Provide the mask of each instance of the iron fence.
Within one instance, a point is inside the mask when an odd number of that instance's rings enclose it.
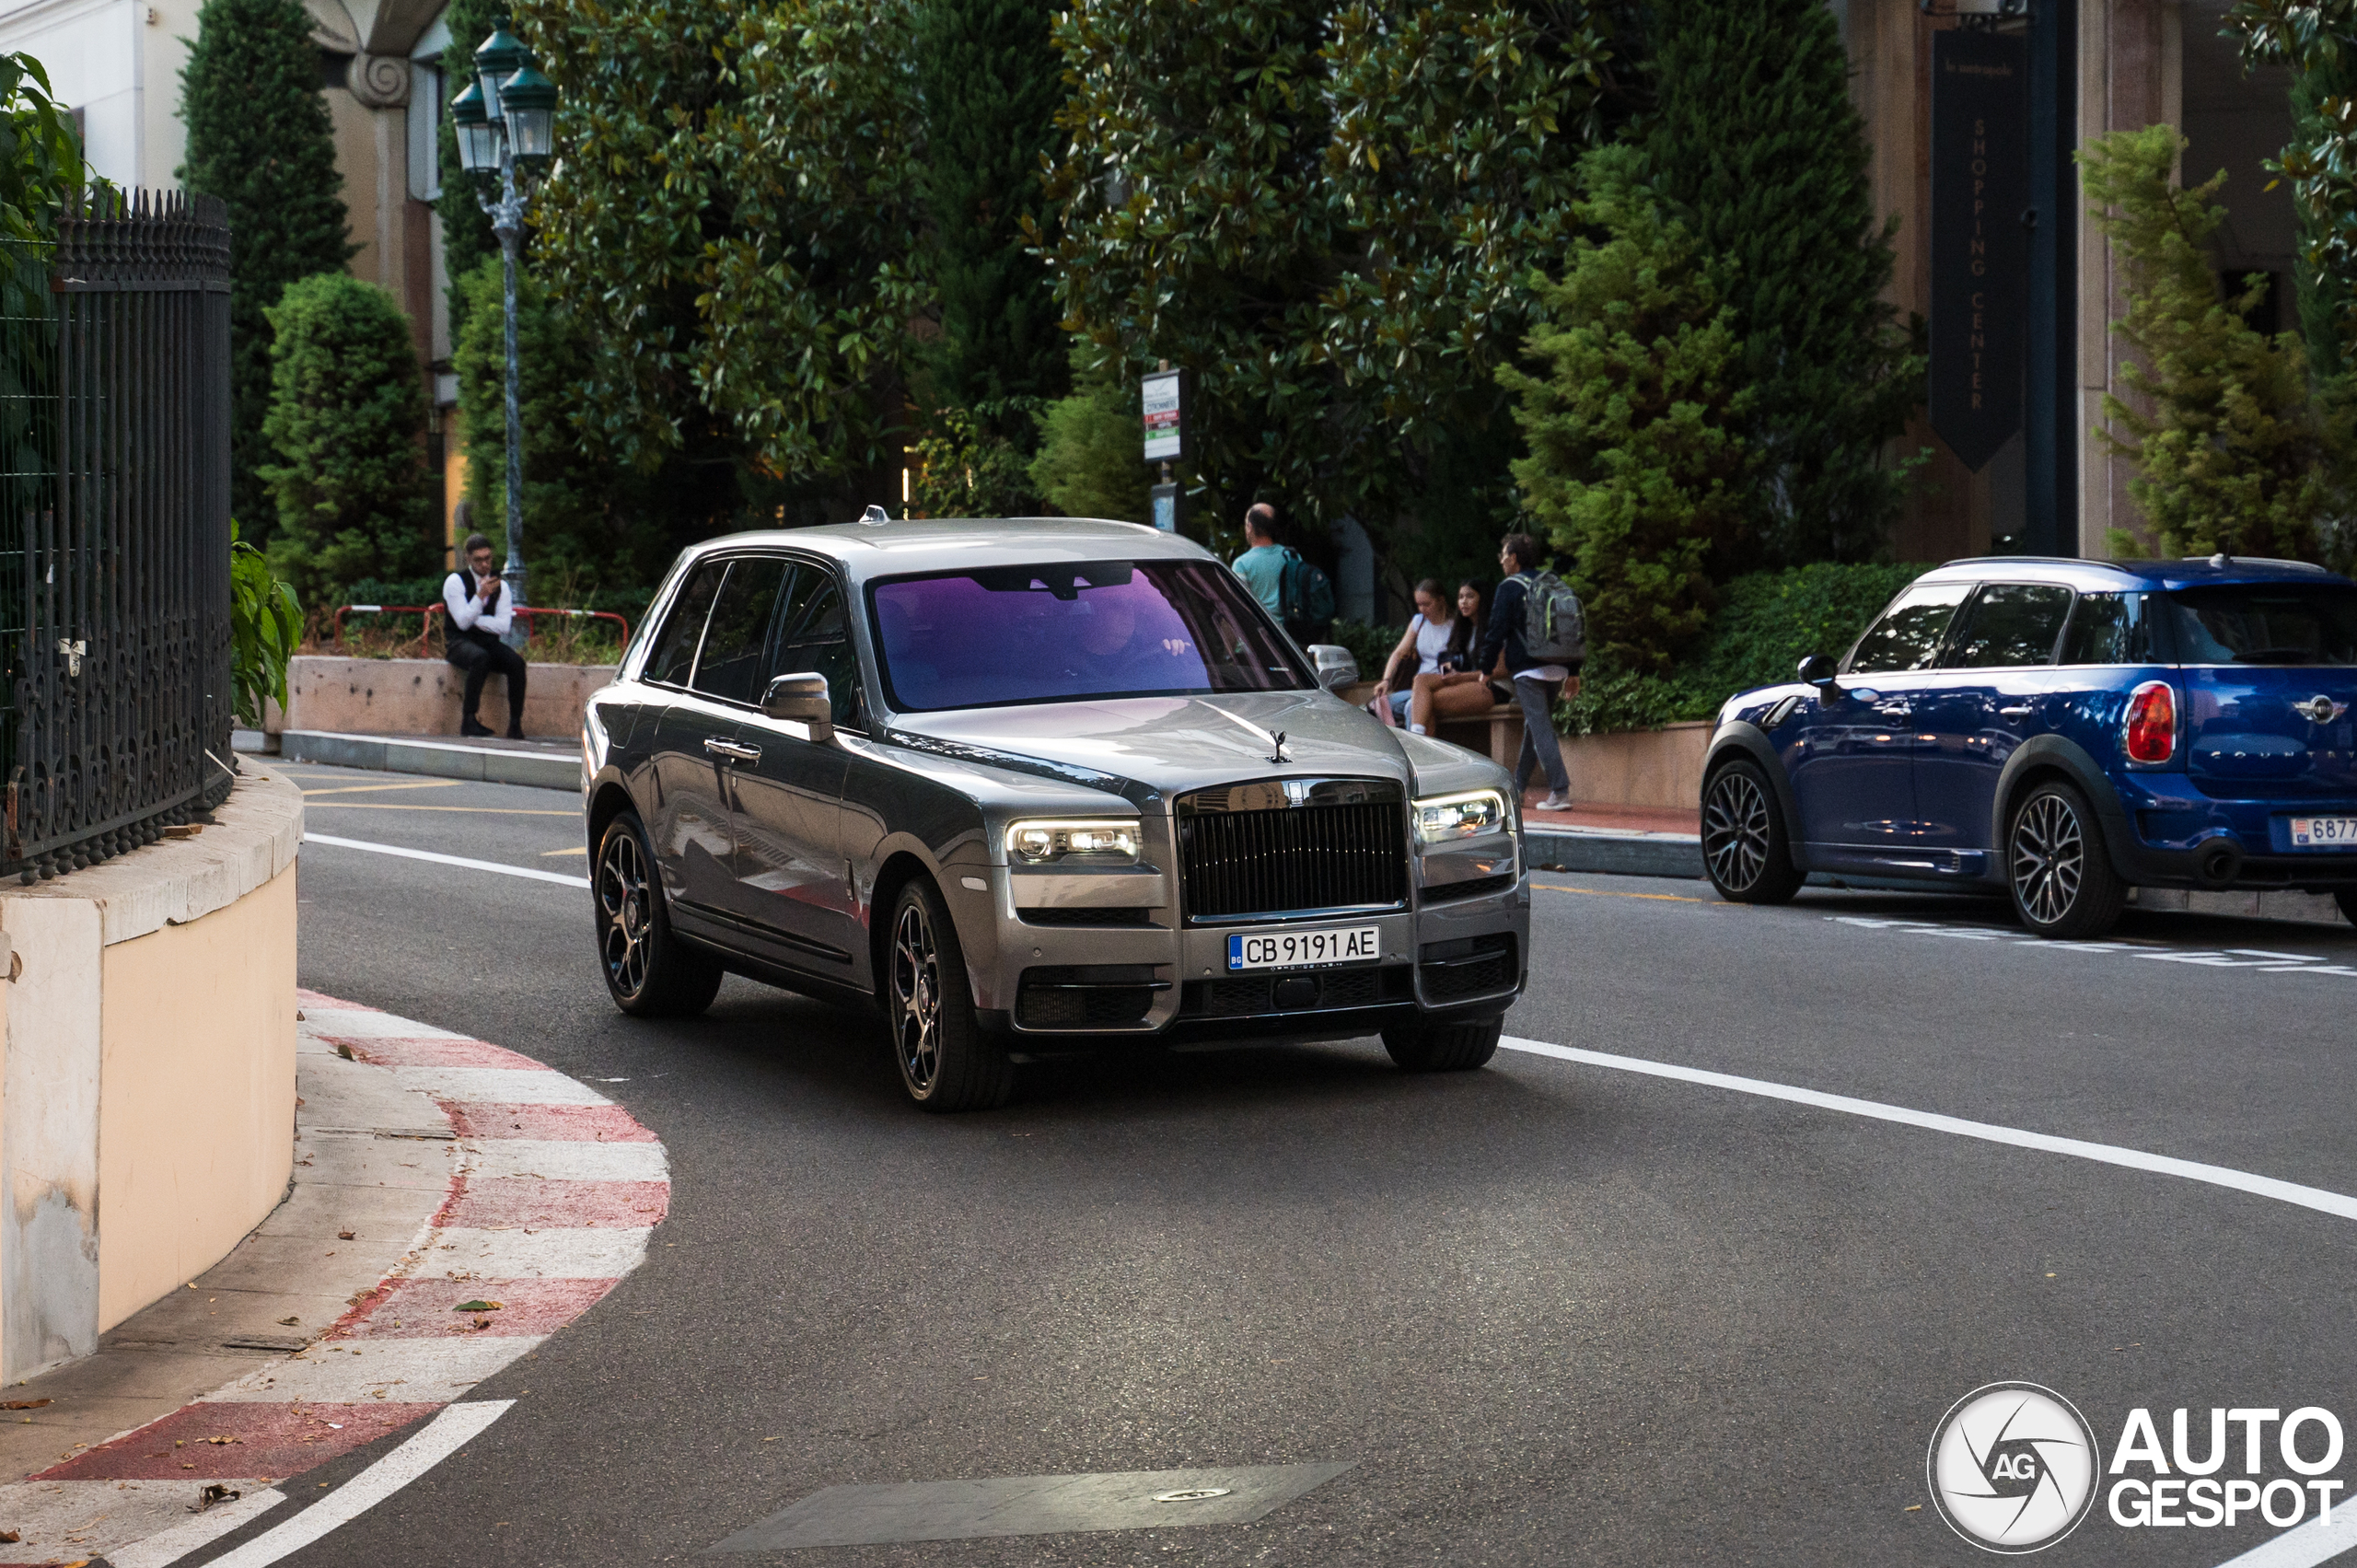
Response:
[[[0,245],[0,672],[9,702],[0,715],[0,778],[6,779],[0,870],[36,881],[146,843],[226,798],[233,782],[229,550],[229,233],[217,199],[144,193],[108,197],[63,219],[54,246]]]

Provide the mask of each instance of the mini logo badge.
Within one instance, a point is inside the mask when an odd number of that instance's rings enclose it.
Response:
[[[2316,694],[2307,703],[2293,703],[2293,711],[2309,718],[2312,723],[2322,725],[2333,722],[2346,710],[2346,706],[2323,694]]]
[[[2100,1458],[2093,1431],[2078,1411],[2058,1393],[2038,1385],[2009,1381],[1979,1388],[1952,1407],[1934,1430],[1926,1464],[1931,1492],[1942,1517],[1970,1543],[1995,1553],[2022,1554],[2038,1551],[2061,1540],[2083,1521],[2094,1504]]]

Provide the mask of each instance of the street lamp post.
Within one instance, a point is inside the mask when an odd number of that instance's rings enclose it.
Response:
[[[523,229],[524,190],[552,153],[552,120],[558,93],[553,84],[532,65],[530,53],[505,29],[495,29],[474,52],[478,78],[450,104],[462,167],[470,173],[499,172],[502,186],[497,200],[477,196],[501,246],[503,264],[505,444],[505,563],[502,575],[514,607],[525,605],[528,575],[522,545],[522,439],[520,419],[517,267]],[[505,641],[519,647],[528,636],[526,618],[517,617]]]

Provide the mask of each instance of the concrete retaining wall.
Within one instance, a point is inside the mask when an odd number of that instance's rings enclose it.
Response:
[[[0,887],[0,933],[9,950],[0,983],[0,1381],[93,1352],[99,1334],[215,1263],[282,1201],[292,1168],[295,1098],[296,857],[302,833],[301,794],[273,768],[250,772],[197,836],[154,844],[49,882]]]
[[[264,726],[269,734],[289,729],[368,735],[459,735],[464,673],[441,659],[381,659],[301,655],[289,663],[289,702],[283,714],[273,705]],[[529,665],[524,723],[528,737],[564,738],[578,736],[586,696],[613,680],[618,667],[536,664]],[[504,677],[493,676],[483,690],[481,716],[494,729],[505,731],[508,705]]]

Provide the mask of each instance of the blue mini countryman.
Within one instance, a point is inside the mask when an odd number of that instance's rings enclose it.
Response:
[[[1950,563],[1916,580],[1883,611],[1840,662],[1819,654],[1802,661],[1797,682],[1738,694],[1720,713],[1701,785],[1702,842],[1708,877],[1728,900],[1770,903],[1790,899],[1811,871],[2008,890],[2022,923],[2044,936],[2088,937],[2114,923],[2130,886],[2328,891],[2357,920],[2357,584],[2303,563],[2216,556],[2172,563],[1991,558]]]

